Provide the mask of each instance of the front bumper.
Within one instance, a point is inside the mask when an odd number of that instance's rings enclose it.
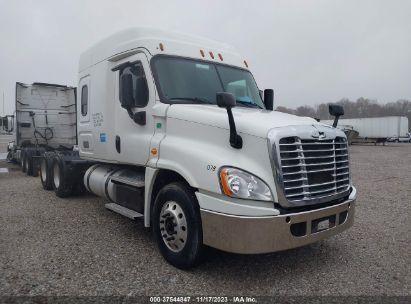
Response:
[[[273,252],[303,246],[326,238],[339,233],[347,229],[353,225],[355,209],[356,190],[352,187],[352,191],[348,199],[342,203],[335,205],[310,211],[295,213],[273,216],[262,216],[258,217],[229,215],[227,214],[201,209],[201,214],[203,233],[203,242],[207,245],[228,252],[247,254],[253,254]],[[319,231],[318,223],[328,219],[329,227]]]

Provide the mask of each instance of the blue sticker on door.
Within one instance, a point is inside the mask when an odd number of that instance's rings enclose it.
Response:
[[[103,142],[101,143],[106,142],[106,133],[100,133],[100,142]]]

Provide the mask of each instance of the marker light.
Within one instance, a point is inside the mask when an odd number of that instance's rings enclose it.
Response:
[[[163,43],[160,43],[159,46],[161,51],[164,51],[164,47]]]
[[[223,61],[223,57],[222,57],[221,53],[218,53],[218,56],[221,61]]]
[[[246,60],[244,60],[244,63],[247,68],[248,68],[248,64]]]
[[[254,200],[269,201],[273,200],[270,190],[266,183],[257,177],[249,173],[239,169],[227,167],[223,167],[219,172],[221,189],[224,194],[231,197],[238,198]]]
[[[211,58],[214,59],[214,55],[213,52],[210,51],[209,53]]]
[[[157,155],[157,151],[158,153],[157,148],[152,148],[150,151],[152,155],[155,155],[153,156]]]
[[[200,50],[200,53],[202,57],[205,57],[204,51],[202,50]]]

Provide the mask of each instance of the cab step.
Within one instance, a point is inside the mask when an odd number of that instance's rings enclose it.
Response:
[[[131,171],[127,171],[127,175],[115,176],[110,177],[111,182],[115,184],[125,185],[134,187],[139,188],[143,188],[145,185],[144,177],[144,173],[139,173]]]
[[[108,209],[124,216],[133,220],[143,217],[144,215],[133,210],[127,208],[115,203],[108,203],[104,206]]]

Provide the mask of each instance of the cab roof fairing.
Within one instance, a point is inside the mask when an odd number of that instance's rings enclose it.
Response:
[[[123,58],[120,54],[129,52],[133,50],[144,49],[153,56],[159,54],[173,55],[204,60],[236,66],[247,69],[245,65],[244,60],[236,50],[228,44],[185,34],[148,28],[131,28],[112,35],[99,42],[81,54],[79,65],[79,73],[94,65],[105,60],[115,61],[117,56]],[[164,50],[160,51],[160,43],[164,45]],[[219,52],[222,55],[223,61],[218,57]],[[204,57],[201,55],[200,50],[204,50]],[[209,52],[213,52],[214,58],[213,60]]]

